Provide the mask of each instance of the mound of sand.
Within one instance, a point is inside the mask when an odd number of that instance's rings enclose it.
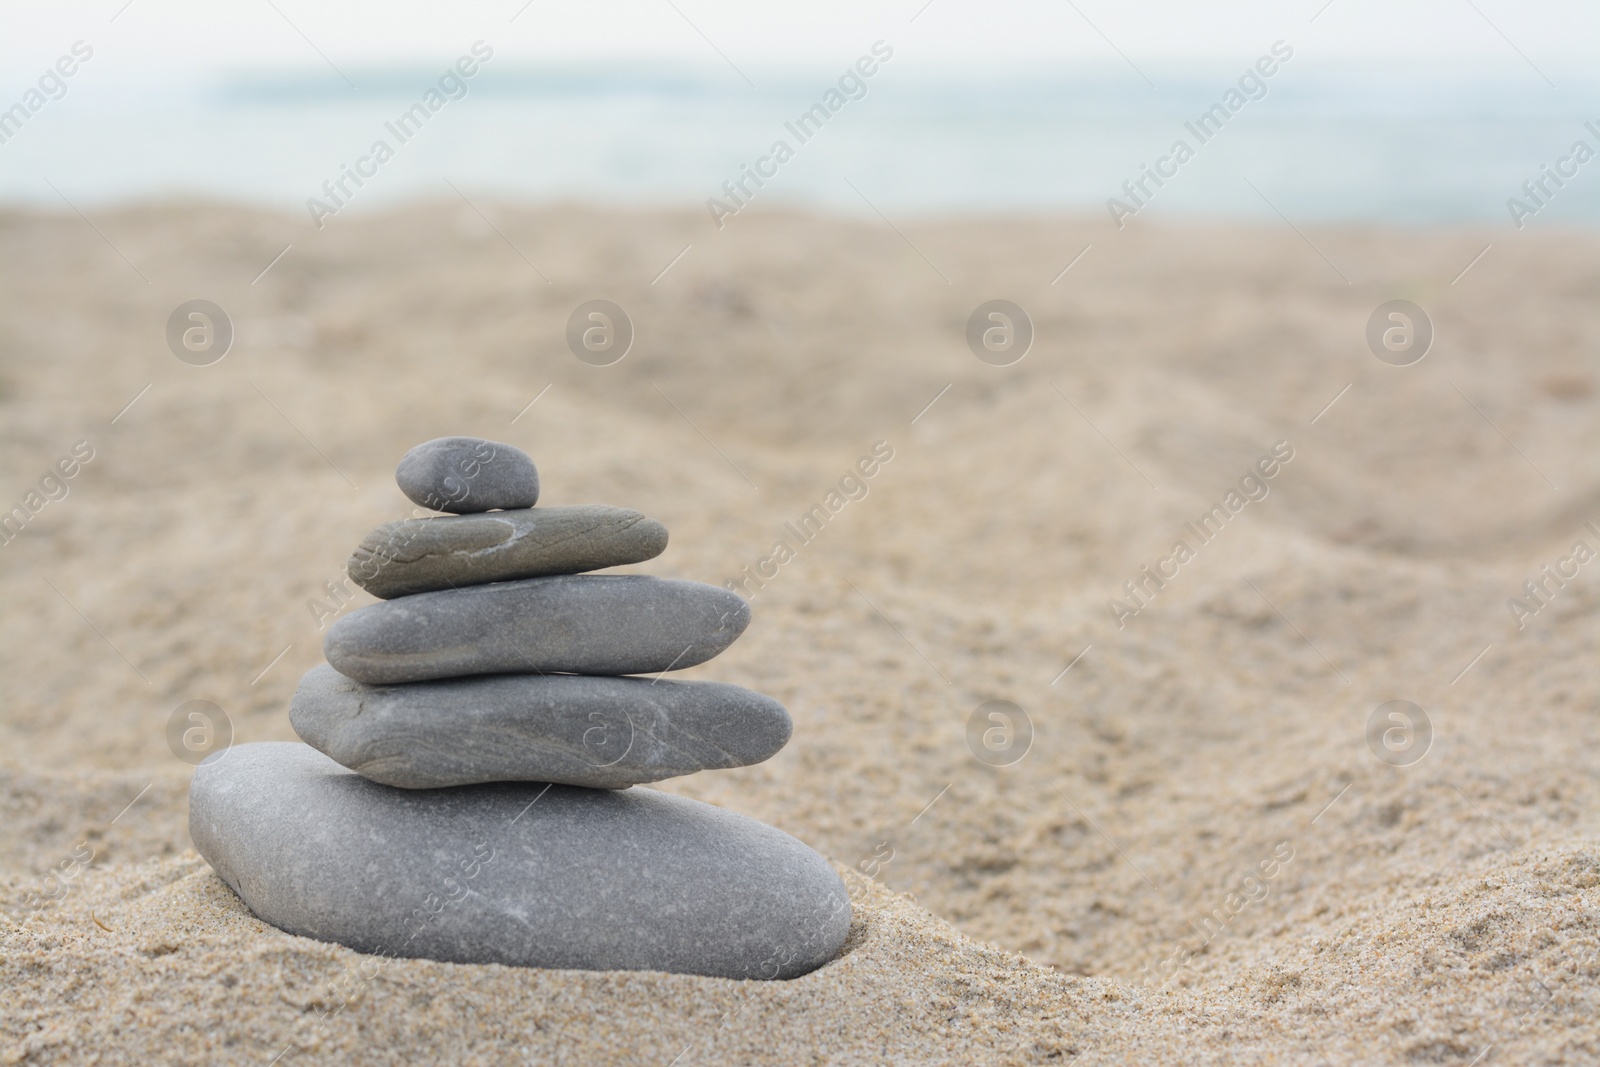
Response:
[[[1600,691],[1600,561],[1551,581],[1600,519],[1600,240],[1578,235],[1316,231],[1165,229],[1017,219],[882,226],[748,212],[714,235],[697,216],[483,206],[494,225],[456,203],[346,219],[310,235],[298,220],[226,207],[150,207],[78,216],[0,215],[0,429],[12,503],[80,440],[95,456],[0,552],[4,899],[0,1025],[13,1061],[657,1063],[1564,1063],[1599,1059]],[[860,901],[849,954],[793,984],[748,985],[661,975],[528,972],[400,960],[383,965],[258,924],[188,849],[185,793],[190,770],[167,746],[168,717],[187,699],[220,704],[240,741],[291,739],[287,703],[299,674],[321,660],[317,611],[362,533],[408,511],[391,469],[411,443],[453,432],[516,442],[540,462],[546,504],[602,502],[642,509],[673,533],[655,574],[737,582],[875,446],[894,452],[867,487],[753,592],[754,624],[724,657],[688,672],[771,692],[795,715],[795,740],[769,764],[661,784],[782,827],[847,868]],[[579,363],[562,341],[571,309],[594,296],[616,300],[636,323],[634,350],[611,368]],[[1407,369],[1379,363],[1362,341],[1373,308],[1399,296],[1425,306],[1438,332],[1428,358]],[[968,314],[995,296],[1028,308],[1038,336],[1025,360],[1001,369],[975,360],[962,339]],[[167,314],[195,297],[226,307],[238,330],[234,351],[209,368],[179,363],[163,340]],[[1026,710],[1033,742],[1013,766],[985,766],[967,746],[973,709],[1000,698]],[[1373,709],[1395,699],[1424,708],[1432,738],[1415,763],[1384,763],[1367,740]],[[1281,441],[1293,456],[1208,540],[1187,532]],[[1510,612],[1530,581],[1545,582],[1534,612]],[[1165,563],[1180,538],[1197,542],[1175,576]]]

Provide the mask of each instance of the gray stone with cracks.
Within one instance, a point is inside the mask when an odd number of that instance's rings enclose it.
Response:
[[[494,511],[481,514],[399,520],[383,524],[364,537],[346,564],[350,579],[374,596],[385,599],[473,584],[576,573],[647,561],[664,551],[668,538],[666,527],[634,510],[603,505],[579,505]]]

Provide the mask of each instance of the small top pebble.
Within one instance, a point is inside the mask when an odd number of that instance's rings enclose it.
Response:
[[[540,491],[537,469],[528,454],[513,446],[474,437],[453,436],[427,441],[411,449],[401,460],[396,470],[396,482],[404,494],[415,503],[434,510],[459,514],[479,513],[495,509],[529,508],[535,505]]]

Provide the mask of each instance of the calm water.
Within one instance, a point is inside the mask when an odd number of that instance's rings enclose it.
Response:
[[[914,77],[889,65],[804,144],[786,126],[830,88],[828,75],[756,73],[759,87],[684,72],[556,71],[487,67],[403,144],[387,127],[438,79],[433,69],[351,72],[359,92],[323,72],[278,73],[112,93],[86,87],[47,104],[0,148],[0,200],[62,206],[50,183],[81,206],[129,198],[194,193],[306,210],[306,200],[383,138],[394,152],[359,189],[347,181],[350,211],[375,209],[406,198],[454,196],[446,179],[469,194],[698,207],[783,138],[794,152],[752,200],[864,214],[867,200],[892,218],[949,212],[1106,211],[1123,184],[1184,139],[1195,152],[1141,209],[1141,218],[1274,217],[1270,202],[1296,222],[1355,220],[1424,225],[1460,222],[1511,226],[1506,200],[1581,139],[1600,152],[1600,83],[1552,88],[1532,77],[1500,83],[1300,76],[1288,66],[1203,145],[1185,126],[1225,94],[1227,80],[1166,81],[1155,90],[1130,74]],[[1552,195],[1529,226],[1600,225],[1600,159]]]

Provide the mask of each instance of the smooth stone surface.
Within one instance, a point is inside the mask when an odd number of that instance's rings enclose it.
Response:
[[[473,584],[575,573],[646,561],[661,554],[669,538],[665,526],[633,510],[602,505],[584,505],[506,510],[483,514],[401,520],[382,524],[364,538],[347,563],[350,578],[373,595],[384,599]]]
[[[418,594],[360,608],[331,625],[323,643],[326,659],[340,673],[370,684],[389,684],[470,675],[504,673],[644,674],[684,668],[706,661],[727,648],[747,627],[751,613],[745,601],[730,590],[697,582],[641,576],[576,575],[538,578]]]
[[[366,686],[322,664],[303,675],[289,713],[295,732],[306,742],[351,770],[383,784],[410,789],[531,780],[614,790],[711,769],[753,765],[774,756],[789,740],[793,723],[783,706],[768,696],[731,684],[562,675],[501,675],[386,686]]]
[[[241,745],[210,757],[196,770],[190,790],[190,833],[196,848],[258,918],[290,933],[340,943],[360,951],[455,962],[601,970],[652,970],[735,978],[790,978],[809,972],[837,955],[848,931],[851,910],[845,885],[825,859],[797,840],[755,820],[696,801],[645,789],[610,792],[563,786],[502,784],[422,791],[398,790],[369,781],[304,745],[278,742]]]
[[[439,438],[418,445],[406,453],[396,469],[396,482],[405,495],[420,506],[451,513],[477,513],[499,508],[532,508],[540,495],[537,469],[528,454],[513,446],[480,438],[455,436]]]

